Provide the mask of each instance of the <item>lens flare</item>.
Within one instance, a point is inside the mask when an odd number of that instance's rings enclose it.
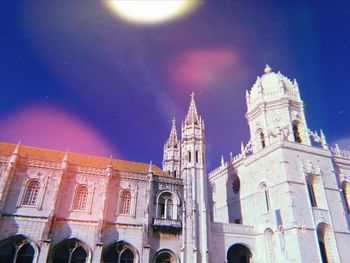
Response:
[[[183,16],[187,14],[195,8],[199,4],[199,0],[108,0],[104,2],[122,18],[126,20],[134,23],[143,24],[155,24],[164,22],[178,18]]]

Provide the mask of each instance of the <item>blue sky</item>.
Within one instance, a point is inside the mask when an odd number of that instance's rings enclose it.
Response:
[[[111,12],[102,1],[4,1],[0,2],[0,71],[1,81],[0,110],[0,140],[13,143],[21,140],[23,144],[104,156],[113,156],[123,159],[161,164],[163,145],[170,131],[172,117],[177,117],[178,129],[188,107],[191,92],[195,91],[198,109],[206,124],[208,170],[219,164],[221,154],[228,158],[229,152],[238,153],[241,141],[248,142],[248,128],[245,118],[245,90],[250,88],[267,63],[276,71],[280,71],[289,78],[296,78],[304,101],[307,120],[310,130],[323,129],[330,143],[341,141],[344,146],[350,146],[350,124],[349,120],[350,82],[350,4],[346,1],[309,3],[305,1],[203,1],[195,11],[180,19],[157,25],[137,25],[124,21]]]

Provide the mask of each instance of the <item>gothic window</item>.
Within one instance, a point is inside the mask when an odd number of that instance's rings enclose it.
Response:
[[[265,148],[266,144],[265,142],[265,138],[263,133],[261,130],[260,135],[261,144],[262,148]]]
[[[74,210],[86,210],[87,206],[88,194],[88,189],[86,185],[81,185],[76,188],[73,205],[73,207]]]
[[[88,251],[84,247],[83,243],[76,239],[70,239],[65,241],[64,241],[56,246],[53,252],[53,261],[51,262],[78,263],[85,263],[88,255]]]
[[[309,176],[307,179],[307,188],[310,202],[312,207],[317,207],[317,203],[314,189],[313,178]]]
[[[1,244],[0,245],[0,262],[9,262],[22,263],[31,262],[33,261],[35,252],[33,247],[29,242],[24,236],[15,236],[10,238],[6,241]]]
[[[169,192],[163,192],[158,196],[157,203],[157,218],[175,220],[177,220],[177,207],[179,203],[178,197]]]
[[[134,252],[132,251],[135,251],[130,245],[125,242],[121,241],[118,242],[108,247],[107,248],[103,253],[103,262],[108,263],[133,263],[135,259]]]
[[[157,263],[175,263],[176,261],[175,255],[170,251],[168,250],[160,250],[155,256],[154,262]]]
[[[188,160],[190,164],[191,162],[191,151],[188,151]]]
[[[329,254],[328,256],[327,251],[329,248],[330,243],[329,232],[329,227],[328,225],[324,223],[320,223],[317,227],[317,235],[321,257],[323,263],[327,263],[330,262],[329,258]]]
[[[292,124],[293,129],[294,141],[298,143],[302,143],[302,140],[300,135],[299,126],[299,122],[295,121]]]
[[[174,177],[176,177],[177,173],[177,171],[175,169],[173,173]]]
[[[199,158],[198,155],[198,150],[196,150],[195,154],[196,162],[197,164],[199,160],[197,159]]]
[[[235,195],[237,195],[239,193],[240,189],[240,181],[237,175],[234,175],[232,185],[232,189]]]
[[[121,195],[121,201],[120,214],[131,214],[131,195],[130,191],[123,191]]]
[[[267,186],[265,183],[262,183],[260,186],[260,192],[262,196],[262,206],[264,210],[265,213],[266,211],[266,213],[270,211],[270,205],[269,194]]]
[[[31,180],[27,185],[23,198],[23,202],[21,203],[24,205],[32,206],[36,206],[37,205],[38,197],[40,189],[40,185],[39,181],[35,180]]]
[[[346,211],[349,215],[350,212],[349,199],[350,196],[348,195],[350,194],[349,191],[350,190],[349,187],[349,183],[345,182],[343,182],[342,185],[342,192],[345,204]]]
[[[259,128],[256,132],[257,144],[258,142],[259,146],[261,149],[266,147],[266,143],[264,134],[262,130],[262,129]]]

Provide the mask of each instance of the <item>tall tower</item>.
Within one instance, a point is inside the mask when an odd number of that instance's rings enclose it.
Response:
[[[180,176],[180,146],[177,135],[175,119],[175,117],[172,122],[172,126],[171,131],[169,137],[164,146],[163,163],[163,170],[174,177],[179,178]]]
[[[208,262],[208,226],[207,203],[207,182],[205,164],[205,147],[204,122],[198,114],[193,93],[191,94],[191,100],[188,112],[182,125],[181,152],[181,174],[184,184],[184,200],[183,223],[183,247],[182,262]]]
[[[310,145],[307,126],[304,114],[303,102],[300,97],[298,86],[296,80],[292,81],[285,77],[280,72],[276,73],[266,64],[263,75],[257,79],[250,92],[248,90],[246,95],[247,109],[246,117],[250,128],[251,141],[254,153],[278,140],[282,140],[296,142],[303,144]]]

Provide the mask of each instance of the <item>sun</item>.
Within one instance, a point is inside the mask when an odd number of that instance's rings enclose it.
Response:
[[[116,13],[122,18],[126,20],[134,23],[143,24],[155,24],[164,22],[178,18],[187,14],[194,9],[198,5],[199,1],[197,0],[108,0],[104,2]]]

